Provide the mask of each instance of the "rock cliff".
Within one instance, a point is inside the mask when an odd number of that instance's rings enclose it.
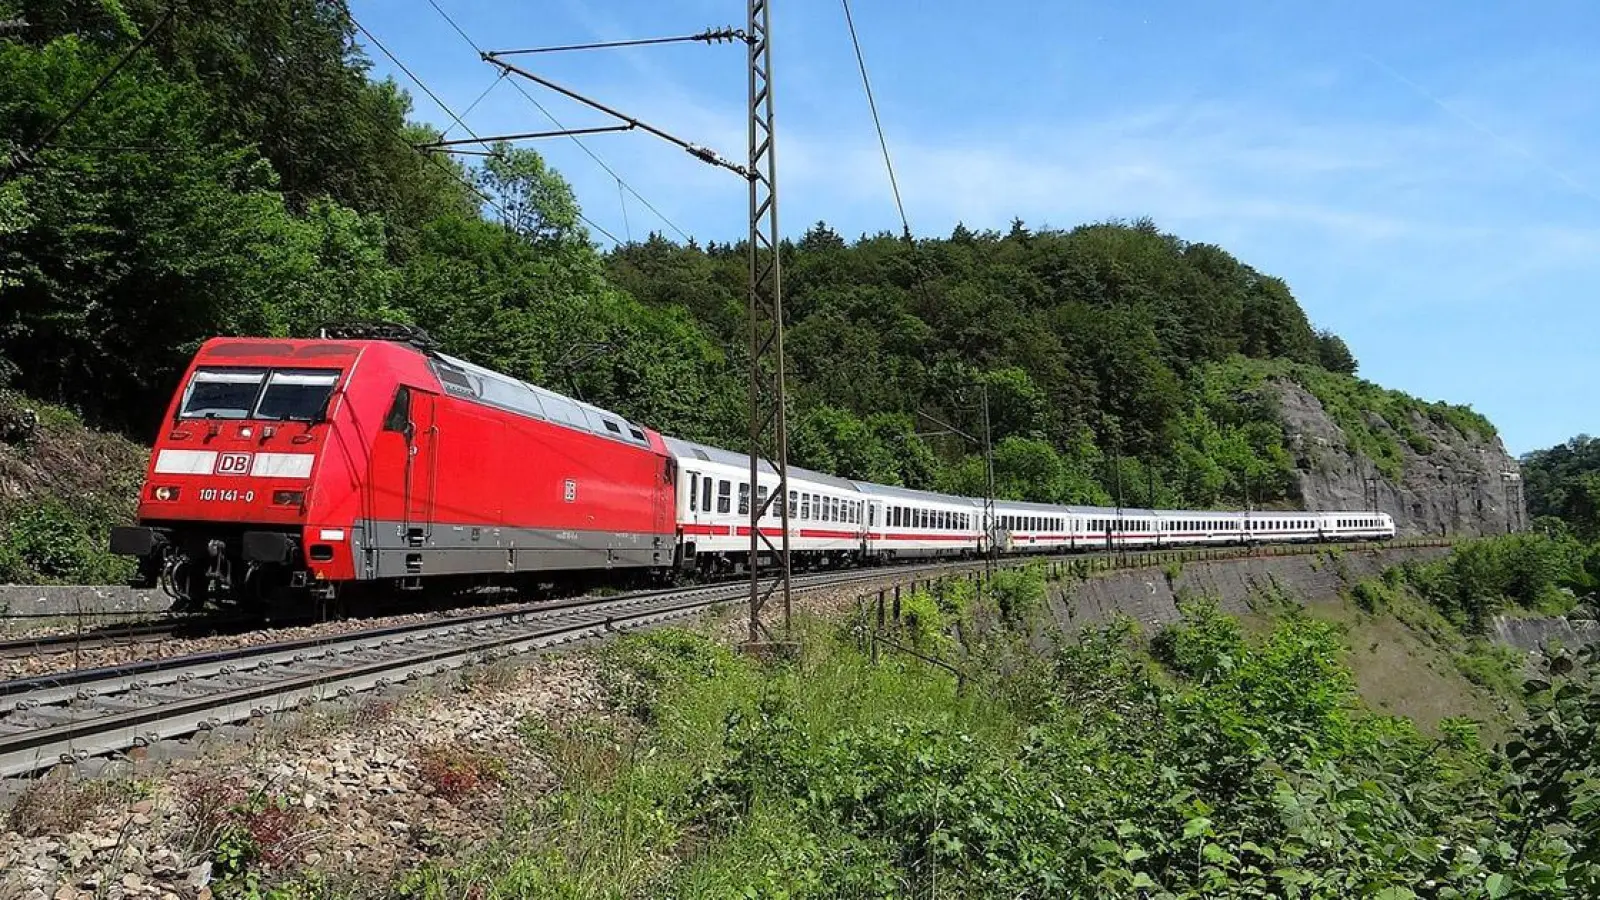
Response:
[[[1368,430],[1385,438],[1397,453],[1382,465],[1360,450],[1312,392],[1291,380],[1272,378],[1265,388],[1277,407],[1284,432],[1285,444],[1296,457],[1297,479],[1294,491],[1307,510],[1376,508],[1392,515],[1402,536],[1501,534],[1527,526],[1519,467],[1498,438],[1466,432],[1410,409],[1401,414],[1406,421],[1390,422],[1374,411],[1363,412]]]

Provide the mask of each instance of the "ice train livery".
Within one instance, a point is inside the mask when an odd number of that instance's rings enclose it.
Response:
[[[217,338],[204,343],[186,370],[155,441],[135,525],[113,530],[111,550],[138,558],[141,583],[160,583],[185,607],[329,598],[351,588],[563,583],[740,570],[748,560],[750,503],[762,503],[778,483],[770,465],[751,490],[747,455],[669,437],[604,410],[438,352],[416,331],[351,329],[318,339]],[[1393,519],[1380,512],[1122,510],[998,501],[993,528],[985,527],[983,500],[867,483],[790,466],[788,496],[772,503],[764,530],[780,530],[779,502],[789,506],[792,563],[797,569],[915,558],[972,556],[994,550],[1009,554],[1283,542],[1386,539],[1395,535]]]

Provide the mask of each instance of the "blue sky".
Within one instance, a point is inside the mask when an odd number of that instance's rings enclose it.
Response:
[[[854,11],[914,233],[945,236],[956,223],[1003,230],[1015,216],[1037,227],[1146,216],[1187,240],[1219,243],[1257,269],[1286,278],[1311,319],[1348,339],[1368,379],[1424,397],[1470,404],[1493,419],[1514,454],[1596,430],[1600,375],[1593,346],[1600,333],[1600,54],[1600,5],[1587,0],[1432,2],[987,2],[854,0]],[[793,236],[822,219],[847,236],[899,227],[838,2],[830,0],[773,0],[782,229]],[[743,47],[691,45],[524,57],[536,71],[737,160],[745,154]],[[476,42],[490,49],[690,33],[708,26],[744,24],[739,0],[555,1],[435,0]],[[674,224],[701,241],[738,239],[745,232],[744,182],[640,133],[592,136],[585,143]],[[459,114],[494,83],[496,75],[425,0],[350,0],[353,14]],[[588,217],[615,235],[676,234],[571,141],[535,145],[573,184]],[[509,83],[501,82],[463,118],[480,135],[545,129],[551,122]],[[601,116],[533,85],[525,86],[565,126],[606,124]],[[443,125],[450,119],[374,49],[375,70],[412,88],[417,117]]]

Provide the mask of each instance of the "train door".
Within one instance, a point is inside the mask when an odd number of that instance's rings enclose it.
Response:
[[[433,395],[402,384],[398,387],[384,418],[381,430],[374,439],[366,493],[368,528],[377,543],[384,543],[382,536],[392,532],[400,543],[420,544],[426,536],[432,510],[434,420]]]
[[[663,458],[660,476],[655,483],[653,500],[654,520],[653,532],[656,536],[675,533],[676,517],[675,492],[677,477],[677,466],[675,458],[669,455]]]
[[[413,389],[411,393],[410,430],[407,435],[409,446],[406,475],[407,497],[406,535],[409,543],[420,544],[432,533],[438,475],[437,470],[437,443],[439,432],[436,417],[437,395]]]

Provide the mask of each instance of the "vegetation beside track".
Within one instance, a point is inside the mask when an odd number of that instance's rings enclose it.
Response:
[[[111,527],[131,520],[149,451],[118,435],[88,428],[73,412],[57,406],[33,402],[17,393],[0,389],[0,584],[84,583],[102,584],[123,582],[132,572],[129,560],[109,554],[106,541]],[[7,423],[26,423],[8,431]]]
[[[502,839],[473,859],[419,869],[395,889],[407,896],[933,897],[1096,896],[1114,897],[1317,896],[1519,898],[1586,896],[1600,889],[1600,771],[1587,742],[1600,722],[1599,655],[1584,669],[1559,658],[1548,675],[1516,688],[1528,713],[1502,746],[1489,747],[1471,720],[1448,717],[1426,732],[1407,718],[1379,714],[1364,703],[1346,628],[1284,605],[1250,629],[1202,598],[1185,601],[1181,623],[1149,640],[1127,621],[1038,652],[1044,569],[1001,571],[981,594],[964,581],[909,594],[874,652],[872,611],[843,623],[805,622],[799,659],[760,663],[692,632],[666,631],[627,639],[606,654],[612,692],[622,714],[555,730],[530,726],[524,737],[542,747],[564,787],[516,812]],[[1480,553],[1504,561],[1547,550],[1499,540],[1463,557],[1414,566],[1378,583],[1427,599],[1443,628],[1472,627],[1437,583],[1464,584]],[[1512,579],[1502,605],[1544,595]]]

